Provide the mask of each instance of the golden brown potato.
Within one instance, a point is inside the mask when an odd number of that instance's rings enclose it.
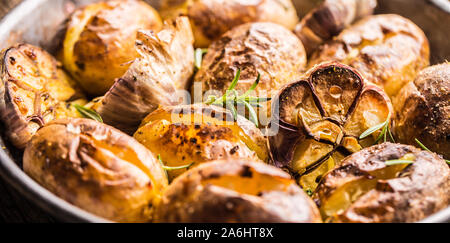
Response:
[[[220,159],[243,158],[250,158],[256,160],[267,161],[268,150],[266,140],[259,129],[251,122],[240,116],[239,115],[236,122],[229,111],[219,107],[197,104],[195,105],[169,107],[162,107],[153,112],[145,118],[140,127],[134,136],[138,141],[144,145],[155,154],[159,154],[166,165],[175,167],[192,164],[192,167],[202,163]],[[187,169],[181,169],[167,172],[171,180]]]
[[[66,35],[63,44],[63,60],[64,66],[88,93],[92,95],[104,95],[112,85],[115,79],[121,77],[126,71],[132,61],[139,56],[134,47],[136,38],[136,34],[139,29],[145,29],[157,31],[161,29],[162,23],[158,13],[150,6],[143,1],[133,0],[126,0],[122,1],[117,0],[105,2],[95,3],[75,11],[69,21]]]
[[[196,100],[198,95],[196,89],[198,83],[201,83],[203,92],[212,91],[220,91],[223,95],[231,84],[238,69],[242,69],[240,79],[235,89],[241,93],[247,91],[256,80],[258,73],[261,74],[261,80],[255,90],[258,96],[269,97],[276,93],[282,86],[297,79],[305,68],[306,62],[306,55],[302,44],[298,38],[292,33],[283,27],[279,25],[271,23],[250,23],[236,27],[224,35],[210,46],[200,69],[196,75],[194,82],[198,82],[193,87],[192,94]]]
[[[393,100],[395,112],[393,123],[393,129],[395,137],[402,143],[413,145],[417,145],[415,139],[419,139],[422,143],[432,151],[444,155],[445,158],[450,159],[450,63],[444,63],[444,64],[433,66],[425,69],[419,73],[416,79],[403,87],[397,96]]]
[[[224,222],[228,223],[245,222],[321,222],[319,214],[315,204],[295,183],[287,173],[263,163],[237,159],[225,161],[219,161],[203,164],[185,173],[174,181],[165,192],[160,204],[155,207],[155,222],[203,222]]]
[[[363,77],[376,84],[382,86],[390,97],[396,95],[401,88],[408,82],[414,79],[419,71],[429,65],[429,46],[428,41],[422,30],[409,20],[397,15],[389,14],[381,15],[369,16],[359,21],[345,30],[331,41],[322,46],[311,56],[309,66],[311,67],[324,61],[338,61],[356,68],[363,76]]]
[[[154,200],[159,200],[162,191],[167,185],[167,179],[164,171],[159,162],[153,154],[131,137],[111,127],[95,121],[86,119],[64,119],[55,121],[40,129],[32,139],[25,150],[23,161],[24,171],[43,186],[63,199],[90,212],[114,221],[125,222],[145,222],[151,219],[151,206]]]
[[[291,172],[305,191],[313,192],[324,174],[341,163],[344,157],[373,144],[379,135],[381,130],[375,132],[366,138],[360,139],[360,135],[368,129],[386,121],[391,117],[392,106],[385,92],[379,87],[364,80],[357,71],[348,66],[335,63],[325,63],[309,71],[304,79],[290,84],[284,87],[272,102],[272,113],[275,124],[272,128],[275,135],[269,137],[270,148],[274,164]]]
[[[172,18],[183,15],[190,18],[195,38],[195,47],[207,47],[214,41],[218,39],[226,32],[239,25],[251,22],[270,22],[282,25],[288,29],[293,30],[298,21],[297,14],[291,0],[256,0],[254,1],[241,0],[162,0],[161,13],[164,19]]]
[[[46,123],[57,118],[70,117],[77,117],[80,115],[69,104],[73,102],[84,103],[83,94],[76,88],[72,79],[64,73],[59,64],[50,54],[40,48],[27,44],[17,44],[7,49],[0,53],[0,108],[1,118],[6,126],[6,134],[15,147],[22,149],[30,139],[37,129]]]
[[[338,167],[325,176],[319,187],[316,196],[319,201],[322,216],[326,219],[333,222],[362,222],[367,223],[396,222],[416,222],[450,205],[450,170],[445,161],[436,154],[420,150],[411,146],[389,143],[385,143],[362,150],[350,156]],[[399,159],[411,162],[389,165],[390,161]]]
[[[166,21],[163,29],[158,33],[150,31],[139,31],[137,35],[136,48],[140,57],[136,59],[127,71],[111,88],[101,100],[93,107],[102,117],[105,123],[113,126],[129,134],[133,134],[136,130],[143,118],[160,106],[166,106],[177,105],[184,102],[178,98],[183,98],[184,93],[179,91],[186,90],[194,70],[194,60],[193,37],[188,18],[181,17],[174,20]]]
[[[372,13],[377,4],[377,0],[325,0],[319,5],[310,11],[301,21],[296,27],[294,31],[296,35],[300,38],[305,47],[307,54],[311,54],[319,45],[335,36],[355,21]]]

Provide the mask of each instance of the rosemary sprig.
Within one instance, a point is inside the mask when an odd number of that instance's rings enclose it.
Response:
[[[388,166],[403,164],[412,164],[415,162],[411,160],[405,160],[399,159],[397,160],[389,160],[384,163]]]
[[[102,117],[96,112],[93,110],[83,106],[76,104],[71,105],[85,118],[91,119],[103,123]]]
[[[259,125],[257,113],[253,107],[263,107],[260,103],[270,101],[272,98],[266,98],[250,96],[250,93],[255,90],[260,81],[262,75],[258,74],[257,78],[250,88],[242,95],[239,95],[235,87],[237,86],[240,76],[242,70],[238,69],[234,78],[231,84],[222,97],[209,96],[207,101],[205,103],[209,105],[214,105],[222,107],[226,106],[225,107],[230,110],[233,115],[235,121],[237,118],[237,111],[236,106],[243,105],[248,109],[249,113],[249,120],[257,126]]]
[[[375,141],[374,144],[376,144],[380,141],[382,140],[385,142],[389,141],[388,140],[388,138],[393,142],[395,143],[395,140],[391,132],[389,127],[390,125],[390,116],[389,116],[386,121],[380,124],[374,126],[370,128],[365,131],[360,135],[359,140],[364,139],[371,135],[377,131],[381,129],[381,133],[380,134]],[[389,134],[389,138],[388,136]]]
[[[193,163],[186,165],[176,167],[172,167],[164,165],[164,164],[162,160],[160,155],[158,155],[158,159],[161,164],[162,168],[166,171],[170,171],[183,169],[187,169],[193,165],[195,163]]]
[[[431,150],[426,147],[423,143],[416,138],[415,139],[416,143],[424,150],[429,152],[433,152]],[[450,164],[450,160],[443,159],[445,160],[447,164]]]
[[[195,66],[197,69],[198,71],[201,67],[203,58],[203,55],[207,53],[208,49],[197,48],[194,53],[194,62]]]

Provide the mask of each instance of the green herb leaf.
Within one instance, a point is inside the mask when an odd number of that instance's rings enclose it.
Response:
[[[429,152],[433,152],[425,146],[421,141],[416,138],[415,139],[416,143],[424,150],[428,151]],[[446,163],[449,164],[450,164],[450,160],[446,160],[445,158]]]
[[[249,111],[249,115],[250,121],[252,121],[257,127],[259,126],[258,121],[257,113],[256,112],[252,106],[248,103],[244,101],[244,104]]]
[[[415,161],[407,160],[389,160],[384,163],[388,166],[403,164],[413,164],[414,162]]]
[[[424,150],[429,151],[427,152],[431,152],[431,150],[427,148],[427,147],[416,138],[415,140],[418,145]]]
[[[258,120],[257,113],[253,107],[264,107],[258,103],[270,101],[272,98],[255,97],[249,96],[251,91],[255,90],[260,81],[262,75],[258,74],[257,78],[250,88],[240,97],[238,91],[234,89],[237,85],[240,77],[241,71],[242,70],[238,69],[234,78],[230,86],[222,97],[218,98],[215,96],[209,96],[205,104],[218,106],[225,107],[232,112],[234,118],[236,121],[238,115],[237,110],[235,106],[244,105],[249,111],[249,120],[253,122],[257,127],[259,123]]]
[[[311,189],[307,189],[306,192],[308,196],[312,196],[313,195],[313,191]]]
[[[195,51],[194,56],[195,54],[194,58],[195,57],[194,59],[195,67],[199,70],[201,67],[203,59],[203,56],[206,52],[207,54],[207,49],[197,48]]]
[[[193,163],[186,165],[176,167],[172,167],[164,165],[163,161],[162,160],[160,155],[158,155],[158,159],[161,164],[162,168],[166,171],[170,171],[184,169],[191,167],[194,163]]]
[[[73,107],[85,118],[91,119],[103,123],[103,121],[101,117],[98,113],[93,110],[77,104],[73,104]]]
[[[236,74],[229,88],[228,87],[228,91],[229,91],[233,90],[236,86],[240,78],[241,70],[242,69],[238,69]]]
[[[359,139],[363,139],[366,138],[374,133],[379,130],[385,127],[389,123],[389,119],[386,120],[386,121],[380,124],[374,126],[368,129],[360,135]]]
[[[254,91],[258,84],[259,84],[261,76],[260,73],[258,73],[257,78],[248,91],[245,92],[243,96],[246,97],[253,91]]]

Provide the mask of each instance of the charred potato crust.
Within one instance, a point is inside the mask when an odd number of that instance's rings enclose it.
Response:
[[[391,116],[392,106],[389,99],[382,89],[362,79],[358,72],[348,66],[336,63],[326,63],[316,67],[308,72],[303,79],[285,86],[278,94],[272,102],[274,124],[273,128],[279,129],[274,136],[269,137],[270,147],[273,163],[278,167],[287,169],[299,180],[299,184],[307,191],[314,191],[322,175],[339,163],[346,156],[373,144],[380,132],[376,132],[363,140],[359,138],[362,133],[373,126],[383,123]]]
[[[187,16],[191,21],[196,42],[194,46],[201,47],[208,47],[212,41],[219,39],[226,32],[239,25],[251,22],[272,22],[282,25],[291,31],[298,22],[297,14],[291,0],[258,0],[249,2],[245,0],[163,0],[161,7],[161,15],[166,19],[175,17],[181,15]]]
[[[151,220],[150,207],[154,200],[158,199],[162,191],[168,184],[164,171],[158,161],[151,152],[132,138],[109,126],[88,119],[56,120],[40,129],[32,139],[25,150],[23,162],[24,171],[43,186],[63,199],[88,211],[111,220],[122,222],[142,222]]]
[[[261,80],[255,91],[260,96],[269,97],[284,85],[297,79],[300,73],[304,70],[306,63],[306,54],[302,44],[298,38],[291,32],[279,25],[271,23],[249,23],[237,27],[228,32],[220,39],[214,42],[210,47],[203,61],[201,68],[196,75],[194,81],[202,84],[203,93],[212,90],[224,93],[231,84],[238,69],[242,69],[240,79],[235,89],[241,92],[247,91],[257,78],[258,73],[261,74]],[[197,95],[193,92],[194,97]]]
[[[192,167],[202,163],[220,159],[252,158],[258,160],[267,161],[268,148],[267,150],[266,140],[260,130],[252,123],[239,115],[236,122],[229,111],[219,107],[203,105],[188,105],[186,106],[162,107],[147,116],[134,136],[137,140],[143,144],[155,154],[160,154],[164,163],[169,166],[181,166],[193,163]],[[171,180],[186,170],[186,169],[168,171],[169,177]]]
[[[331,218],[332,222],[359,222],[370,223],[393,222],[416,222],[449,206],[450,202],[450,170],[445,161],[436,154],[420,150],[414,147],[400,144],[385,143],[365,149],[346,158],[342,165],[327,174],[321,183],[315,196],[319,201],[322,216]],[[386,165],[386,161],[398,159],[411,160],[411,164]]]
[[[89,5],[74,12],[69,21],[66,35],[63,44],[63,58],[64,66],[88,93],[92,95],[97,96],[105,94],[112,85],[115,79],[121,77],[129,67],[131,61],[138,57],[138,53],[134,50],[134,45],[136,38],[136,34],[139,29],[146,29],[158,31],[162,28],[162,22],[158,13],[153,8],[143,1],[133,0],[115,1],[96,3]]]
[[[176,179],[165,192],[162,200],[155,210],[155,222],[229,222],[321,222],[316,206],[308,196],[302,192],[288,174],[276,168],[262,163],[243,160],[230,160],[228,161],[219,161],[203,164],[189,171]]]
[[[76,117],[80,115],[74,109],[70,108],[70,103],[65,103],[84,98],[80,91],[75,86],[73,80],[68,77],[60,67],[60,64],[48,53],[42,49],[28,44],[17,44],[3,51],[0,55],[0,77],[1,81],[0,88],[0,108],[1,118],[6,126],[6,134],[15,147],[23,149],[37,129],[53,119],[67,117]]]
[[[429,65],[429,57],[430,53],[428,41],[422,30],[409,20],[397,15],[389,14],[383,15],[368,16],[359,21],[345,30],[331,41],[320,47],[311,57],[309,65],[311,67],[324,61],[338,61],[356,68],[363,76],[371,82],[384,87],[386,92],[390,97],[395,96],[406,83],[414,79],[418,72]]]
[[[445,63],[427,68],[420,72],[414,81],[405,85],[394,99],[395,116],[393,122],[394,134],[399,142],[414,145],[416,145],[415,138],[419,139],[426,146],[432,151],[442,155],[446,158],[450,158],[450,63]]]

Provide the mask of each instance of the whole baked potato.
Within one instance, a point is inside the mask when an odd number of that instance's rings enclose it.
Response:
[[[295,183],[287,173],[263,163],[256,162],[249,160],[233,160],[216,161],[204,164],[187,172],[175,180],[166,190],[160,204],[155,207],[155,222],[205,222],[225,222],[230,223],[243,222],[247,223],[252,222],[291,222],[321,222],[317,207],[313,202]]]
[[[414,81],[410,82],[402,88],[398,95],[393,100],[395,112],[393,123],[393,129],[395,137],[402,143],[413,145],[417,145],[415,139],[419,139],[423,144],[434,152],[444,155],[445,158],[450,159],[450,63],[445,63],[424,69],[418,75]]]
[[[70,117],[77,117],[81,116],[71,107],[71,103],[75,102],[81,104],[85,103],[84,96],[76,86],[73,80],[61,69],[61,65],[50,54],[38,47],[27,44],[17,44],[0,52],[0,113],[2,121],[6,125],[5,132],[12,144],[18,148],[23,149],[37,129],[48,122],[57,118]]]
[[[430,53],[428,41],[422,30],[409,20],[400,16],[392,14],[384,14],[365,17],[353,25],[344,30],[339,35],[329,42],[319,47],[309,60],[310,67],[325,61],[338,61],[356,68],[366,79],[384,88],[386,92],[390,97],[395,96],[406,83],[414,79],[418,72],[429,65],[429,57]]]
[[[95,3],[88,5],[75,11],[69,20],[66,34],[63,43],[63,60],[64,66],[70,73],[80,84],[87,93],[97,96],[105,94],[113,84],[115,79],[121,77],[127,70],[133,60],[139,56],[134,47],[137,30],[144,29],[158,31],[162,28],[162,22],[158,13],[149,5],[143,1],[135,0],[115,0],[113,1]]]
[[[385,143],[362,150],[350,156],[339,166],[326,175],[319,186],[315,196],[318,200],[322,215],[327,221],[340,222],[380,223],[385,222],[416,222],[445,208],[450,205],[450,170],[445,161],[436,154],[420,150],[414,147],[400,144]],[[399,163],[394,160],[402,159]]]
[[[260,81],[255,91],[259,96],[270,97],[274,94],[284,85],[297,79],[304,70],[306,63],[306,54],[303,46],[300,40],[291,32],[287,29],[279,25],[271,23],[248,23],[234,28],[225,34],[210,46],[201,66],[195,77],[192,92],[194,99],[198,98],[197,84],[200,84],[204,95],[209,91],[218,91],[224,94],[231,84],[238,70],[241,70],[240,79],[235,89],[241,93],[245,92],[250,88],[257,78],[258,74],[262,75]]]
[[[194,61],[193,36],[188,18],[184,17],[180,17],[166,22],[161,32],[156,33],[152,31],[139,31],[137,35],[136,46],[139,56],[133,63],[122,77],[120,77],[102,99],[93,107],[102,117],[105,122],[129,134],[133,134],[136,130],[144,117],[161,106],[170,106],[185,103],[186,90],[188,86],[190,79],[194,72]]]
[[[176,167],[186,165],[196,166],[201,163],[208,162],[220,159],[226,159],[247,158],[256,160],[267,161],[268,155],[267,142],[260,130],[250,121],[240,116],[234,122],[234,117],[228,110],[215,106],[211,106],[199,104],[191,105],[168,107],[161,107],[147,116],[143,121],[141,126],[133,137],[154,153],[160,155],[165,165],[172,167]],[[188,169],[168,171],[169,179],[172,179]]]
[[[272,117],[274,126],[271,127],[273,136],[269,136],[270,148],[273,162],[275,166],[288,170],[298,181],[301,187],[312,194],[324,174],[341,163],[344,157],[374,144],[382,129],[373,132],[370,136],[360,137],[364,132],[371,128],[384,123],[389,120],[392,114],[392,105],[385,92],[379,87],[363,79],[357,71],[346,65],[335,63],[325,63],[312,69],[299,81],[286,85],[278,94],[272,102]]]
[[[63,119],[54,121],[39,130],[26,147],[23,159],[23,168],[26,173],[43,186],[63,199],[77,206],[107,219],[122,222],[145,222],[151,219],[151,206],[154,201],[159,199],[163,190],[168,184],[166,175],[159,162],[153,154],[131,137],[111,127],[95,121],[86,119]]]
[[[345,28],[354,22],[354,21],[366,16],[372,14],[377,4],[377,0],[325,0],[319,5],[310,11],[301,21],[296,27],[294,31],[296,35],[300,38],[305,48],[308,55],[312,53],[319,45],[337,35]]]
[[[161,14],[164,19],[173,18],[182,15],[190,18],[195,38],[195,46],[200,47],[207,47],[214,41],[218,39],[226,32],[239,25],[251,22],[270,22],[282,25],[288,29],[293,30],[298,21],[297,14],[291,0],[254,0],[252,1],[244,0],[163,0],[161,6]]]

